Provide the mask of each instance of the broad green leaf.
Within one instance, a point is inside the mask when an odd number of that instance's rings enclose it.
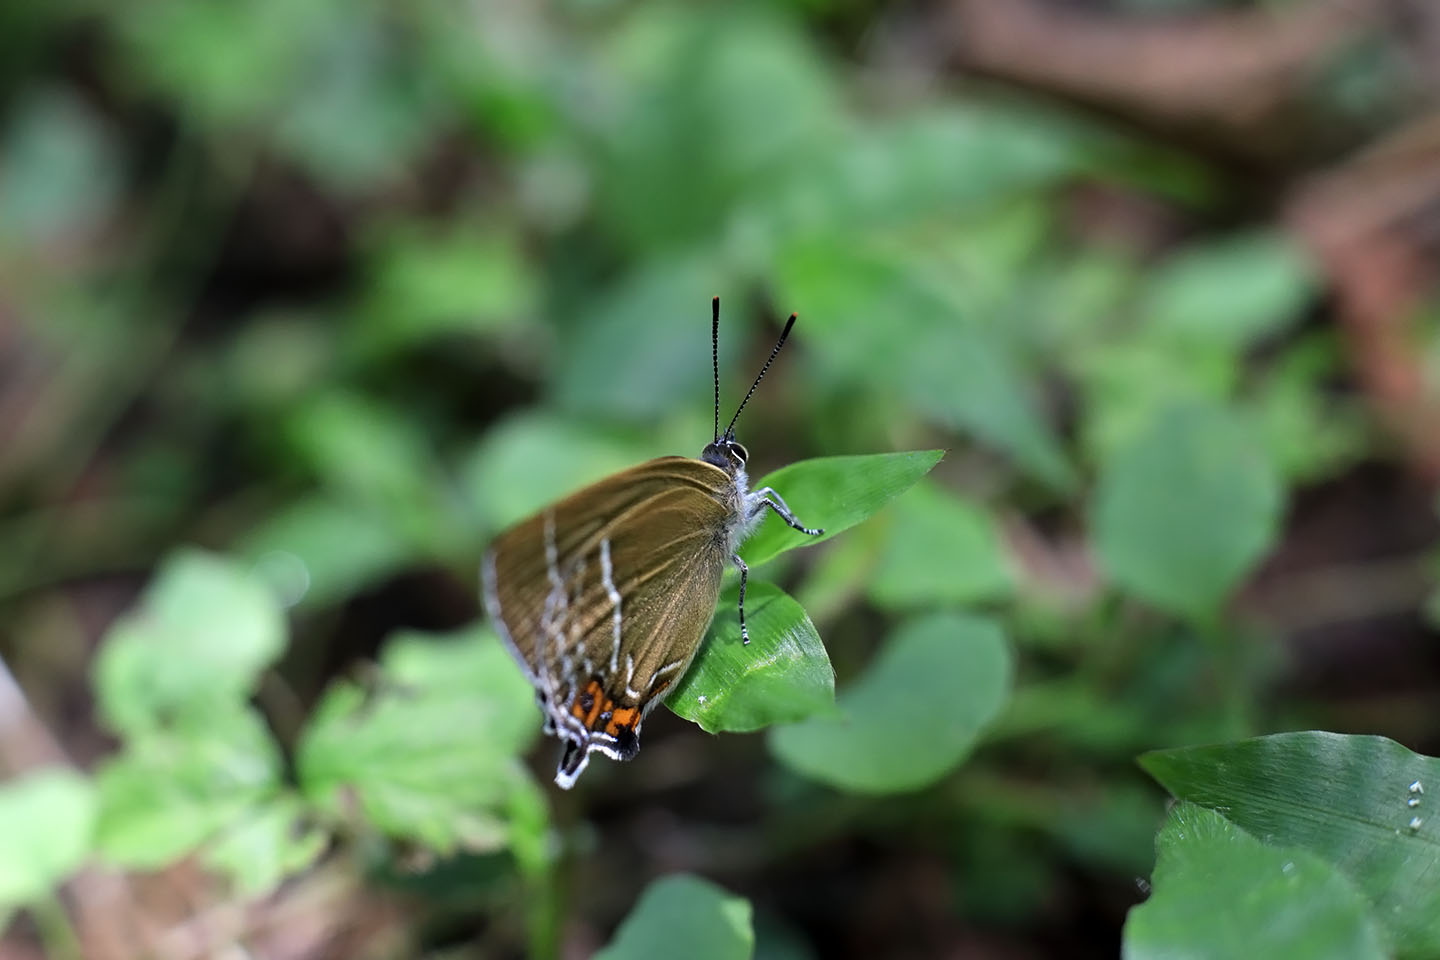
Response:
[[[776,728],[769,737],[772,750],[782,762],[803,775],[852,793],[889,793],[916,790],[932,784],[958,765],[970,750],[981,730],[995,717],[1008,696],[1013,669],[1009,647],[999,627],[989,621],[950,614],[939,614],[908,622],[897,631],[865,673],[839,696],[840,717],[816,717],[797,725]]]
[[[1302,847],[1341,869],[1368,899],[1401,956],[1436,956],[1440,951],[1440,816],[1433,812],[1440,802],[1440,760],[1415,754],[1387,738],[1305,731],[1213,745],[1152,752],[1141,757],[1140,764],[1175,796],[1222,812],[1227,819],[1269,844]]]
[[[943,603],[965,604],[993,599],[1010,593],[1014,580],[995,524],[981,508],[923,481],[912,493],[894,504],[885,546],[869,584],[870,598],[881,608],[900,609]]]
[[[1279,234],[1255,233],[1197,246],[1168,259],[1152,276],[1143,311],[1146,318],[1164,332],[1192,341],[1206,341],[1241,347],[1267,335],[1274,334],[1299,318],[1302,307],[1315,291],[1315,271],[1296,244]]]
[[[217,701],[204,716],[189,716],[163,730],[148,730],[131,736],[122,752],[103,766],[96,777],[100,803],[96,848],[103,858],[115,866],[143,869],[159,867],[193,851],[226,828],[243,821],[279,793],[282,762],[279,751],[263,721],[252,709]]]
[[[740,556],[751,566],[762,564],[786,550],[819,542],[858,524],[919,481],[945,455],[943,450],[820,458],[792,463],[751,484],[753,491],[772,486],[804,525],[825,530],[822,537],[811,537],[792,529],[767,509],[767,517],[752,537],[740,549]]]
[[[666,701],[671,710],[712,733],[754,731],[776,723],[792,723],[818,713],[834,711],[834,673],[815,627],[799,604],[776,586],[751,579],[746,590],[746,620],[752,643],[742,644],[737,607],[738,587],[724,593],[699,655]]]
[[[472,628],[451,638],[436,638],[414,633],[402,633],[385,646],[377,689],[369,692],[349,680],[335,683],[322,699],[299,743],[297,765],[302,789],[313,803],[339,817],[354,802],[375,827],[392,836],[414,839],[440,851],[495,849],[506,845],[507,829],[501,814],[515,790],[523,789],[526,774],[514,759],[534,738],[540,719],[529,683],[496,637],[487,630]]]
[[[1197,405],[1170,409],[1104,465],[1095,496],[1092,521],[1101,562],[1118,584],[1157,606],[1188,616],[1203,617],[1213,612],[1269,548],[1278,531],[1284,495],[1275,470],[1246,426],[1223,408]]]
[[[688,960],[749,960],[755,948],[751,904],[700,878],[684,874],[671,874],[651,883],[607,947],[595,955],[595,960],[650,960],[657,957],[684,957]]]
[[[92,847],[96,800],[91,782],[68,770],[49,768],[0,784],[0,917],[6,908],[20,906],[47,894],[81,865]]]
[[[1131,911],[1124,926],[1124,960],[1224,960],[1240,956],[1279,957],[1296,960],[1377,960],[1390,956],[1363,896],[1331,865],[1303,848],[1267,846],[1211,810],[1184,802],[1174,809],[1157,839],[1157,860],[1150,899]]]
[[[305,823],[305,808],[298,798],[288,794],[252,808],[225,829],[218,838],[205,849],[202,859],[207,866],[230,877],[239,893],[250,897],[272,891],[282,880],[307,868],[323,853],[329,841],[328,833]]]
[[[118,620],[105,635],[95,668],[96,690],[104,720],[113,730],[129,735],[158,725],[162,717],[176,711],[202,713],[242,702],[249,696],[261,671],[283,651],[287,632],[279,601],[260,579],[247,574],[229,559],[187,548],[169,556],[144,594],[139,607]]]
[[[265,519],[239,542],[238,548],[285,603],[311,609],[336,603],[397,570],[416,557],[417,549],[396,533],[372,512],[322,493],[303,498]]]

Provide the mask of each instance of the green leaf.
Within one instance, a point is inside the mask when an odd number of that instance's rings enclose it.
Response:
[[[225,828],[241,821],[276,795],[280,788],[281,756],[264,723],[252,709],[216,701],[205,715],[188,716],[165,730],[147,730],[130,738],[121,754],[103,765],[96,779],[101,803],[96,837],[98,853],[113,865],[137,869],[157,868],[193,851]]]
[[[1188,340],[1209,341],[1241,347],[1267,335],[1273,335],[1298,319],[1302,308],[1315,291],[1316,273],[1299,248],[1281,234],[1254,233],[1198,246],[1172,257],[1153,274],[1143,310],[1150,322],[1163,331]]]
[[[168,557],[141,600],[140,607],[114,623],[102,643],[95,668],[96,688],[104,721],[116,732],[131,734],[157,726],[163,717],[175,711],[202,713],[245,701],[253,689],[259,673],[283,651],[286,635],[285,620],[276,596],[259,579],[246,574],[230,560],[187,548]]]
[[[595,955],[594,960],[649,960],[656,957],[684,957],[688,960],[748,960],[755,949],[751,906],[749,902],[699,878],[684,874],[671,874],[651,883],[607,947]]]
[[[20,906],[44,896],[81,865],[91,848],[96,802],[91,782],[68,770],[52,769],[27,774],[23,777],[0,784],[0,916],[7,907]]]
[[[940,603],[969,604],[1005,596],[1013,587],[1012,573],[995,523],[981,508],[946,492],[933,483],[925,482],[890,508],[893,515],[884,549],[869,584],[869,596],[878,607],[895,610]]]
[[[789,527],[771,511],[756,532],[740,549],[740,556],[751,566],[759,565],[790,549],[819,542],[860,523],[921,479],[945,455],[942,449],[899,453],[817,458],[790,464],[751,484],[754,490],[772,486],[793,510],[798,520],[806,526],[824,529],[823,537],[810,537]]]
[[[497,638],[487,630],[472,628],[448,639],[404,632],[389,642],[382,656],[378,690],[371,692],[350,681],[336,682],[325,694],[301,739],[296,760],[302,788],[313,803],[339,817],[354,802],[376,828],[393,836],[416,840],[440,851],[496,849],[505,845],[508,830],[500,813],[515,791],[524,788],[526,774],[514,759],[532,740],[539,726],[532,688]]]
[[[1170,409],[1104,465],[1095,496],[1092,521],[1101,561],[1118,584],[1159,607],[1188,616],[1203,617],[1213,612],[1270,546],[1278,532],[1283,491],[1275,470],[1246,426],[1223,408],[1197,405]]]
[[[737,604],[738,586],[723,593],[716,614],[698,655],[666,702],[673,712],[700,725],[706,732],[748,732],[779,723],[791,723],[819,713],[834,711],[834,672],[817,631],[801,605],[773,584],[751,580],[746,590],[746,616],[751,642],[747,647],[741,640]]]
[[[330,840],[327,832],[305,824],[305,808],[296,796],[287,794],[252,809],[229,826],[204,852],[202,859],[207,866],[230,877],[239,893],[252,897],[273,890],[283,879],[307,869],[324,851]]]
[[[1176,797],[1218,810],[1232,822],[1270,844],[1303,847],[1339,868],[1369,899],[1376,915],[1402,956],[1436,956],[1440,950],[1440,817],[1431,812],[1440,802],[1440,760],[1415,754],[1387,738],[1305,731],[1213,745],[1152,752],[1141,757],[1140,764]]]
[[[1008,695],[1013,670],[1009,648],[999,627],[992,622],[947,613],[906,622],[896,633],[862,677],[839,695],[840,718],[818,717],[797,725],[777,728],[770,735],[771,749],[783,763],[805,776],[857,794],[914,791],[938,781],[967,755],[981,730],[996,716]]]
[[[1360,893],[1332,865],[1301,848],[1267,846],[1213,811],[1184,802],[1174,809],[1157,839],[1157,861],[1150,900],[1131,910],[1125,925],[1123,956],[1128,960],[1222,960],[1239,956],[1280,957],[1296,960],[1380,960],[1390,955]]]

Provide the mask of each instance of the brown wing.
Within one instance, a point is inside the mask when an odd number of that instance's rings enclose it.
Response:
[[[689,666],[713,614],[724,569],[726,532],[740,509],[732,479],[722,470],[700,460],[668,456],[622,471],[572,495],[501,534],[487,552],[482,569],[485,600],[491,618],[536,687],[546,713],[547,728],[582,748],[574,775],[590,748],[627,760],[639,748],[635,736],[645,714]]]

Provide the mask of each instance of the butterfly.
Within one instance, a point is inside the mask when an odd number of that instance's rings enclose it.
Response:
[[[751,491],[746,471],[747,449],[735,439],[734,425],[785,342],[797,318],[792,313],[769,356],[723,434],[719,428],[718,328],[719,297],[712,300],[712,366],[715,388],[715,436],[697,458],[664,456],[613,474],[549,506],[500,534],[482,557],[481,586],[488,617],[534,687],[547,733],[563,741],[554,782],[569,790],[586,767],[592,751],[622,762],[637,756],[642,721],[691,666],[714,614],[727,562],[739,570],[739,610],[742,642],[750,643],[743,609],[748,570],[736,551],[771,510],[793,528],[813,537],[824,532],[801,525],[778,492],[768,487]]]

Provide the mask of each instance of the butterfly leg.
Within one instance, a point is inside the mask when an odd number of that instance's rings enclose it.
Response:
[[[750,640],[745,619],[744,601],[748,576],[748,567],[737,554],[732,554],[732,561],[740,572],[738,610],[743,644],[748,645]]]
[[[773,510],[785,522],[791,527],[810,536],[818,536],[824,533],[823,528],[814,529],[806,527],[798,521],[784,500],[773,488],[765,487],[752,494],[754,505],[751,509],[751,516],[767,507]]]

